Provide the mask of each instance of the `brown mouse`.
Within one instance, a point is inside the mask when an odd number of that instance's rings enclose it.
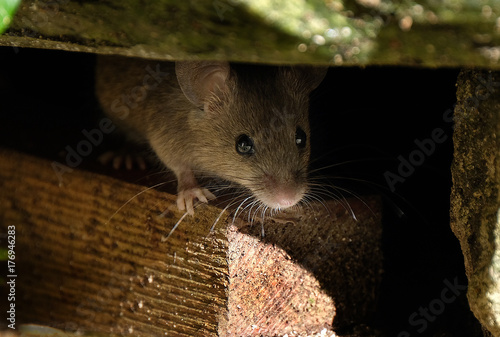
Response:
[[[212,193],[198,185],[195,175],[216,176],[245,187],[257,201],[272,209],[283,209],[298,204],[308,191],[307,177],[310,152],[310,131],[308,117],[310,92],[319,85],[326,73],[326,68],[249,65],[210,61],[186,61],[173,63],[112,56],[100,56],[97,63],[96,92],[102,107],[106,114],[135,140],[149,144],[160,160],[176,175],[178,182],[177,207],[193,215],[193,199],[204,202],[215,197]]]

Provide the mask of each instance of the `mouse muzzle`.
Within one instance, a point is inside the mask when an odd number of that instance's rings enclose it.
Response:
[[[300,202],[306,193],[306,184],[300,179],[295,179],[291,178],[287,179],[278,179],[272,175],[266,174],[263,179],[263,188],[258,191],[254,191],[255,196],[263,203],[269,207],[275,209],[283,209],[291,207]]]

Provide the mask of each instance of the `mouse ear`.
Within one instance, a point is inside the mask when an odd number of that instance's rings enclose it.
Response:
[[[175,70],[179,84],[184,94],[192,103],[198,107],[203,107],[210,96],[224,90],[227,88],[226,81],[229,75],[229,62],[201,61],[183,61],[175,63]]]
[[[316,88],[323,80],[328,70],[328,67],[308,66],[294,66],[290,68],[287,68],[291,71],[285,71],[284,74],[286,83],[291,83],[288,81],[293,81],[297,82],[297,85],[308,92],[310,92]]]

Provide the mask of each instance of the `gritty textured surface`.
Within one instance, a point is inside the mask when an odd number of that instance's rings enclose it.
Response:
[[[469,65],[498,67],[500,56],[500,29],[497,21],[500,5],[499,1],[444,1],[395,2],[375,0],[323,1],[319,0],[294,2],[284,1],[250,0],[161,1],[141,2],[135,0],[117,1],[44,1],[23,1],[8,31],[0,39],[0,45],[10,46],[119,54],[168,60],[196,58],[269,63],[326,63],[338,65],[347,64],[449,66],[465,66]]]
[[[264,227],[265,234],[264,243],[257,239],[260,235],[261,227],[247,222],[239,222],[229,228],[229,309],[228,334],[223,336],[268,336],[290,334],[294,331],[316,332],[332,327],[344,327],[367,322],[376,307],[378,290],[382,275],[381,224],[380,206],[377,199],[369,198],[364,202],[350,198],[349,203],[357,217],[357,222],[342,202],[326,202],[327,210],[323,208],[308,208],[297,214],[282,214],[266,221]]]
[[[499,144],[498,134],[500,126],[500,75],[496,72],[464,70],[460,75],[458,80],[457,97],[458,101],[455,109],[454,156],[452,167],[453,185],[451,199],[451,226],[461,245],[464,256],[466,271],[469,282],[468,297],[471,309],[483,325],[495,336],[500,336],[500,313],[499,309],[500,283],[498,264],[499,245],[500,241],[497,216],[500,204],[498,191],[500,182],[499,167]]]

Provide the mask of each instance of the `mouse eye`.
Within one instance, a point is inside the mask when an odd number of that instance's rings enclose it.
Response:
[[[295,134],[295,142],[298,148],[301,149],[305,148],[306,146],[307,140],[307,136],[305,132],[299,127],[298,127]]]
[[[242,134],[237,138],[236,143],[236,151],[241,155],[252,155],[254,152],[254,144],[252,139],[248,136],[244,134]]]

